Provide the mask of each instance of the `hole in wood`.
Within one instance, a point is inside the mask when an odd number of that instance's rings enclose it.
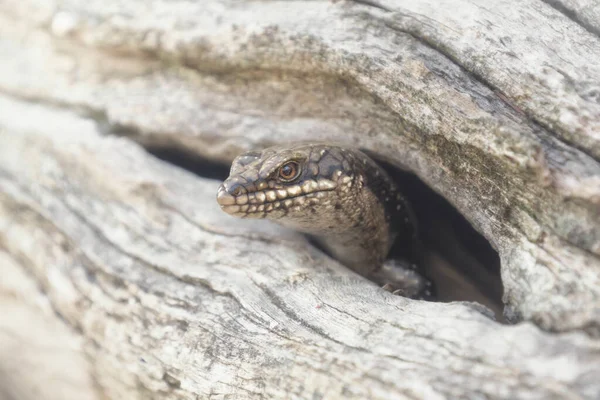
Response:
[[[473,301],[484,305],[491,309],[499,322],[504,322],[502,297],[503,289],[500,272],[500,260],[498,254],[484,237],[446,200],[413,174],[394,167],[387,163],[377,160],[395,180],[403,193],[411,202],[419,222],[420,235],[426,250],[426,273],[435,285],[438,301],[446,302],[453,301]]]
[[[438,301],[472,301],[485,305],[495,313],[498,321],[503,322],[502,285],[500,274],[500,261],[497,253],[483,236],[477,232],[463,216],[447,201],[424,183],[412,173],[406,172],[377,160],[396,181],[405,195],[410,200],[419,221],[420,235],[426,250],[426,262],[425,269],[428,276],[434,283]],[[183,149],[172,147],[160,147],[146,146],[147,150],[158,158],[206,178],[221,180],[226,179],[229,173],[229,166],[209,161]]]
[[[223,181],[229,176],[229,167],[222,164],[204,159],[188,150],[172,147],[145,146],[149,153],[162,160],[187,170],[197,175],[205,178]]]

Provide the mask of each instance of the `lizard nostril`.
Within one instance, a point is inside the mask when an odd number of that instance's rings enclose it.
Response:
[[[238,196],[242,194],[243,192],[243,190],[241,186],[239,185],[235,187],[231,189],[230,188],[230,193],[234,196]]]
[[[231,195],[235,197],[237,197],[245,193],[246,191],[242,184],[238,182],[234,181],[224,182],[225,190]]]

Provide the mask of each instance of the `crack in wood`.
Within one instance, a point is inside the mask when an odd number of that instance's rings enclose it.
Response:
[[[583,28],[596,37],[600,38],[600,31],[590,24],[580,18],[576,11],[573,10],[559,0],[541,0],[541,1],[554,9],[565,16],[567,18]]]
[[[463,71],[467,75],[493,93],[497,100],[504,104],[509,108],[514,111],[515,115],[523,117],[527,120],[533,132],[543,140],[548,140],[543,137],[549,136],[566,146],[574,148],[594,160],[600,163],[600,159],[589,150],[576,142],[567,138],[551,129],[547,122],[535,117],[534,115],[518,106],[503,92],[501,88],[495,86],[481,74],[474,70],[469,68],[463,63],[447,49],[439,43],[420,35],[418,31],[402,28],[394,24],[387,19],[381,19],[384,25],[393,30],[408,35],[425,46],[437,52],[449,60]],[[394,11],[394,14],[400,15],[407,18],[413,18],[412,15]]]
[[[386,7],[378,2],[374,0],[349,0],[354,3],[371,7],[379,9],[388,12],[392,12],[393,10],[389,8]]]

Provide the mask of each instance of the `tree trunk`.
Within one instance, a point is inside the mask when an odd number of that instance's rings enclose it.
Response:
[[[0,371],[0,399],[193,399],[600,398],[600,5],[587,0],[506,0],[336,1],[0,0]],[[406,169],[453,206],[498,253],[505,311],[494,320],[486,308],[472,302],[423,302],[390,295],[313,247],[304,237],[264,221],[235,220],[220,211],[215,199],[219,173],[240,151],[296,140],[327,140],[365,149],[393,170]],[[488,277],[491,266],[453,266],[475,285]],[[433,234],[443,231],[442,222],[431,216],[428,229]],[[173,164],[191,159],[196,175]],[[452,230],[441,241],[461,234]]]

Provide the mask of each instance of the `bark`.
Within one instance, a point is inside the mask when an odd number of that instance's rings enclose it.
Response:
[[[0,8],[0,311],[9,318],[0,319],[0,397],[11,398],[597,398],[600,394],[600,119],[600,45],[598,11],[593,2],[570,1],[237,1],[95,0],[81,1],[4,0]],[[148,153],[144,148],[170,149],[224,165],[240,152],[286,140],[331,140],[363,148],[395,166],[410,170],[449,202],[492,244],[500,258],[506,317],[515,325],[496,323],[484,307],[464,302],[439,303],[414,301],[390,295],[323,254],[301,236],[265,222],[235,220],[220,212],[214,198],[218,181],[184,171]]]

